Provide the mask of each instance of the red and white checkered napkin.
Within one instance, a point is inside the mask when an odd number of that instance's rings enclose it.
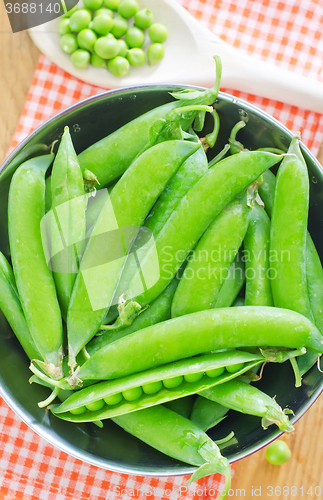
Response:
[[[208,500],[216,498],[224,483],[219,475],[211,476],[192,485],[190,491],[185,492],[184,485],[188,477],[146,478],[114,473],[81,462],[56,449],[40,438],[16,416],[0,398],[0,500],[127,500],[138,498],[179,500],[189,498]],[[320,0],[239,0],[179,0],[182,4],[203,24],[236,48],[292,70],[297,74],[301,74],[318,79],[323,79],[323,6]],[[11,147],[12,149],[37,126],[57,112],[73,103],[104,90],[79,81],[58,68],[47,59],[41,55],[35,74]],[[229,92],[253,103],[275,117],[294,132],[300,130],[305,144],[316,154],[323,139],[323,115],[233,90],[224,89]]]

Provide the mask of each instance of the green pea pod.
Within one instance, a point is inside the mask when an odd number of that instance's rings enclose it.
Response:
[[[259,353],[252,354],[240,351],[227,351],[220,353],[211,353],[171,363],[112,381],[104,381],[74,392],[67,400],[58,407],[54,407],[53,412],[65,419],[83,421],[101,420],[149,406],[180,398],[198,392],[202,386],[206,388],[216,384],[220,384],[249,370],[251,366],[266,362],[266,357]],[[79,415],[67,414],[67,413],[123,393],[125,397],[117,404],[112,405],[106,404],[97,411],[87,411]],[[140,388],[144,390],[138,391],[139,396],[130,401],[126,397],[126,391]],[[231,366],[240,368],[233,373],[225,371],[225,368]],[[160,383],[153,393],[148,392],[154,383]],[[181,378],[173,384],[174,378]],[[217,370],[214,378],[212,370]],[[148,385],[147,393],[144,391]],[[199,375],[191,378],[192,375]]]
[[[272,306],[273,303],[270,280],[269,246],[270,238],[270,220],[264,209],[255,202],[253,207],[251,208],[251,212],[249,224],[244,241],[244,254],[246,270],[246,278],[245,305]]]
[[[190,415],[190,420],[192,421],[200,428],[205,432],[219,423],[224,419],[229,409],[221,404],[201,396],[198,396],[194,402],[191,414]]]
[[[131,298],[137,296],[137,301],[142,305],[149,303],[167,286],[209,225],[227,204],[231,201],[245,188],[261,175],[263,171],[279,161],[281,157],[271,153],[251,152],[243,152],[220,161],[208,171],[188,192],[182,199],[158,235],[153,247],[148,250],[142,261],[140,271],[137,271],[130,283],[128,293]],[[160,273],[158,281],[139,295],[135,292],[139,289],[141,282],[141,274],[145,273],[156,276],[156,267],[155,254],[156,250],[159,262],[158,271]]]
[[[299,140],[296,135],[292,140],[288,151],[290,155],[285,157],[279,168],[276,181],[271,224],[270,246],[272,275],[271,284],[274,302],[276,306],[296,311],[313,321],[313,316],[311,311],[306,278],[306,244],[309,198],[309,181],[307,167],[299,149]]]
[[[189,157],[180,167],[170,181],[152,209],[145,222],[144,226],[151,230],[155,237],[161,230],[183,197],[189,190],[208,170],[208,163],[206,155],[203,148],[199,148],[196,152]]]
[[[149,141],[148,133],[150,128],[156,120],[163,118],[173,109],[181,105],[179,101],[175,101],[153,109],[129,122],[111,134],[90,146],[78,155],[78,160],[83,172],[87,169],[93,172],[97,178],[102,188],[108,185],[115,180],[122,176],[132,162]],[[190,126],[190,120],[187,124],[187,128]],[[185,130],[186,124],[182,124]]]
[[[117,130],[88,148],[81,153],[78,158],[82,171],[87,169],[93,172],[97,178],[101,187],[105,187],[122,175],[128,168],[140,152],[146,147],[149,142],[149,131],[151,127],[157,120],[166,118],[169,113],[176,108],[188,105],[211,105],[215,100],[218,94],[219,90],[221,75],[221,60],[216,56],[216,79],[214,87],[201,91],[196,90],[192,91],[188,90],[171,94],[177,100],[158,107],[151,110],[136,118]],[[184,131],[188,129],[193,122],[198,111],[185,114],[182,118],[180,122],[181,127]]]
[[[323,352],[322,336],[313,323],[303,316],[293,311],[271,307],[244,306],[208,310],[165,321],[131,334],[108,345],[96,353],[85,363],[81,366],[77,374],[81,380],[94,379],[98,380],[121,377],[167,363],[214,350],[252,346],[280,346],[299,349],[303,347],[312,349],[318,352]]]
[[[323,335],[322,314],[322,296],[321,291],[323,286],[322,275],[322,267],[313,242],[309,233],[307,231],[306,244],[306,273],[310,304],[312,313],[314,317],[315,323]],[[269,170],[263,174],[263,181],[259,188],[259,193],[265,204],[265,209],[270,217],[271,216],[276,180],[276,176]],[[308,352],[306,355],[299,359],[298,363],[301,376],[304,374],[313,366],[317,359],[316,353],[312,352]]]
[[[89,197],[88,202],[86,209],[86,233],[87,237],[89,237],[104,205],[106,203],[108,194],[111,194],[112,190],[116,183],[110,185],[107,191],[105,190],[95,190],[91,192]]]
[[[155,239],[179,203],[189,190],[205,173],[208,169],[208,163],[206,155],[202,147],[201,147],[184,162],[177,171],[161,194],[148,216],[143,226],[144,230],[140,232],[137,239],[134,243],[134,249],[128,259],[116,292],[116,297],[120,296],[127,291],[130,282],[138,267],[137,249],[141,249],[145,245],[143,241],[147,233],[144,229],[150,230]]]
[[[307,234],[306,243],[306,267],[307,283],[311,308],[314,318],[315,324],[323,335],[323,272],[322,265],[314,244],[309,234]],[[300,357],[298,360],[298,365],[301,376],[305,374],[315,363],[317,360],[317,353],[313,352],[309,352],[304,356]]]
[[[234,307],[240,307],[245,305],[245,301],[244,297],[242,297],[238,296],[234,301],[232,305]]]
[[[264,207],[266,211],[271,219],[272,214],[272,210],[274,194],[275,191],[276,177],[270,170],[266,170],[262,175],[262,182],[259,184],[258,189],[259,194],[265,206]]]
[[[37,349],[31,335],[24,316],[16,286],[14,275],[10,265],[2,253],[0,251],[0,309],[3,313],[24,350],[29,358],[30,359],[42,359],[40,354]]]
[[[50,214],[51,236],[51,259],[55,282],[63,317],[66,321],[67,312],[80,262],[85,242],[85,214],[87,202],[87,197],[84,190],[83,177],[72,142],[68,127],[65,127],[58,151],[53,165],[51,177],[51,194],[52,202]]]
[[[150,408],[129,414],[114,418],[113,421],[130,433],[154,448],[169,456],[182,461],[199,467],[190,478],[189,483],[211,474],[218,473],[225,475],[225,485],[220,498],[225,499],[229,493],[231,482],[231,474],[229,462],[222,456],[218,447],[201,429],[188,419],[163,406],[159,406],[154,408]]]
[[[272,424],[276,424],[282,432],[290,432],[294,430],[286,414],[276,402],[276,401],[255,387],[239,380],[232,380],[220,386],[214,387],[201,392],[200,395],[236,411],[247,414],[257,416],[262,418],[262,425],[265,429]],[[290,409],[287,413],[293,413]]]
[[[63,334],[61,314],[52,273],[47,265],[41,237],[40,225],[45,213],[45,174],[53,160],[53,155],[47,155],[28,160],[17,169],[11,181],[8,206],[9,218],[9,238],[12,257],[12,262],[18,290],[25,317],[36,347],[45,362],[44,367],[49,375],[56,379],[62,378],[62,354]]]
[[[91,356],[105,345],[139,330],[171,318],[171,304],[178,282],[175,278],[162,293],[153,301],[151,305],[140,314],[133,322],[130,326],[114,330],[103,331],[92,339],[87,345],[86,349],[89,355]]]
[[[189,417],[191,413],[194,402],[194,396],[187,396],[182,398],[170,401],[163,405],[181,415],[186,418],[190,418]]]
[[[229,307],[233,304],[242,288],[245,282],[245,266],[242,253],[238,252],[236,256],[229,269],[228,274],[220,289],[215,305],[215,308]]]
[[[311,306],[316,325],[323,335],[323,271],[321,261],[314,244],[309,234],[308,233],[306,241],[306,265],[307,281]]]
[[[45,185],[45,212],[47,213],[51,208],[52,204],[51,185],[51,176],[50,176],[46,178]]]
[[[210,225],[194,249],[175,293],[172,305],[172,318],[182,315],[213,308],[216,302],[221,286],[226,278],[230,267],[242,243],[248,227],[250,208],[247,204],[247,194],[245,190],[241,195],[226,206]]]
[[[91,237],[83,255],[80,271],[77,277],[67,316],[69,358],[69,366],[73,369],[76,364],[75,359],[78,353],[97,332],[103,322],[112,301],[117,283],[127,255],[138,230],[152,207],[172,176],[183,162],[201,146],[196,143],[185,141],[168,141],[152,147],[138,157],[116,185],[101,212],[92,232]],[[141,283],[139,289],[143,289]]]

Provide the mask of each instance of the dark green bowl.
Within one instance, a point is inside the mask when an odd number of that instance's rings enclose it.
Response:
[[[188,474],[194,471],[193,467],[170,458],[156,451],[125,432],[110,421],[105,421],[102,430],[92,424],[75,425],[55,418],[47,411],[38,407],[37,403],[48,396],[48,389],[28,382],[30,375],[28,360],[15,338],[4,317],[0,314],[0,394],[21,419],[39,435],[58,448],[79,459],[99,467],[120,472],[148,476],[163,476]],[[53,141],[59,138],[65,126],[69,126],[77,153],[142,113],[171,100],[169,92],[179,90],[180,86],[168,85],[155,85],[120,89],[95,96],[78,103],[51,118],[29,135],[13,152],[0,169],[0,250],[10,258],[7,227],[7,202],[10,179],[17,166],[30,157],[42,154],[48,150]],[[270,116],[246,102],[221,92],[216,105],[221,121],[219,138],[212,154],[219,152],[227,141],[231,128],[242,117],[248,120],[248,125],[239,132],[238,138],[246,148],[253,149],[260,147],[276,147],[286,150],[293,134]],[[293,422],[300,418],[319,396],[323,388],[323,376],[314,366],[304,378],[302,387],[296,389],[290,363],[279,365],[266,366],[262,380],[258,385],[282,406],[291,408],[294,412]],[[281,433],[272,425],[265,431],[261,428],[260,419],[230,412],[227,418],[209,433],[212,438],[224,437],[233,429],[237,442],[225,448],[224,452],[231,462],[245,457],[264,446]],[[309,228],[321,258],[323,257],[323,169],[307,148],[302,147],[309,170],[310,180],[310,205]]]

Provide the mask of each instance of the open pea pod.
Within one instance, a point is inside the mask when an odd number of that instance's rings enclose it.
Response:
[[[222,352],[211,353],[193,357],[158,367],[136,374],[110,381],[104,381],[75,392],[61,405],[54,405],[50,408],[55,415],[68,421],[83,422],[102,420],[163,403],[194,394],[215,385],[221,384],[242,374],[259,364],[268,360],[281,360],[281,353],[256,352],[253,354],[242,351],[229,350]]]

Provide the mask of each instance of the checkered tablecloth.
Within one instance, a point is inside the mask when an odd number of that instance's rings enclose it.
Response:
[[[129,500],[135,498],[182,500],[190,498],[208,500],[215,499],[223,483],[220,475],[211,476],[192,485],[190,492],[185,493],[182,488],[188,477],[146,478],[118,474],[83,463],[54,448],[38,436],[16,417],[10,408],[0,398],[0,500]],[[230,0],[180,0],[181,4],[203,24],[227,42],[244,52],[294,71],[296,76],[302,74],[317,79],[323,80],[323,5],[321,0]],[[45,57],[41,55],[34,77],[12,144],[11,150],[28,134],[45,120],[62,109],[88,96],[104,91],[72,77],[53,64]],[[221,89],[247,100],[268,112],[294,132],[301,130],[303,141],[316,156],[323,138],[323,115],[260,97],[242,93],[235,89]]]

